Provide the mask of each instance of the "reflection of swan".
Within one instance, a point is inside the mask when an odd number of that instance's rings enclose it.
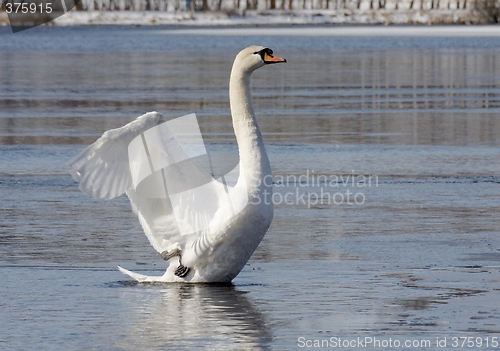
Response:
[[[116,345],[119,349],[134,350],[164,350],[195,349],[203,345],[207,349],[221,350],[226,349],[256,350],[265,349],[272,342],[272,337],[264,317],[255,307],[247,297],[245,293],[230,285],[221,286],[193,284],[178,284],[160,287],[158,291],[150,286],[145,290],[139,287],[122,289],[123,293],[126,315],[126,335],[123,340],[123,345]]]
[[[155,112],[148,113],[123,127],[109,131],[74,159],[70,164],[74,179],[78,181],[83,192],[98,198],[111,199],[126,192],[146,234],[152,245],[165,259],[173,262],[162,277],[150,277],[128,271],[120,267],[121,271],[140,281],[189,282],[230,282],[243,268],[270,226],[273,216],[272,202],[268,200],[272,191],[270,182],[262,180],[271,175],[270,165],[253,110],[250,93],[250,76],[253,71],[267,64],[287,61],[274,55],[271,49],[257,46],[252,46],[241,51],[235,59],[230,78],[230,102],[234,128],[240,156],[240,175],[234,187],[227,184],[223,179],[219,182],[198,166],[193,159],[201,155],[199,144],[193,149],[187,150],[181,134],[185,135],[186,121],[191,121],[190,116],[186,116],[181,119],[165,122],[163,116]]]

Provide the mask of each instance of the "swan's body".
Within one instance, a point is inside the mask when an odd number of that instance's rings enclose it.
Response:
[[[253,110],[250,93],[250,74],[267,63],[287,62],[263,47],[253,46],[240,51],[234,62],[230,79],[230,101],[233,124],[240,155],[239,176],[235,186],[228,186],[222,177],[222,182],[216,180],[188,158],[182,142],[176,137],[174,124],[170,125],[161,114],[151,111],[123,127],[109,131],[79,155],[70,163],[74,179],[78,181],[83,192],[98,198],[110,199],[125,193],[129,196],[134,211],[138,216],[145,233],[152,245],[170,264],[162,277],[152,277],[134,273],[119,267],[122,272],[139,281],[154,282],[230,282],[242,269],[266,233],[273,219],[272,188],[270,183],[271,169],[262,138]],[[179,177],[192,178],[200,185],[196,190],[190,190],[172,195],[171,188],[190,181]],[[133,153],[143,148],[144,157],[136,156],[137,162],[132,165]],[[162,170],[155,166],[155,153],[159,154],[158,159],[162,162]],[[204,201],[211,206],[210,210],[199,206]],[[147,176],[137,176],[140,172],[144,172],[141,167],[146,167]],[[175,176],[168,179],[169,174]]]

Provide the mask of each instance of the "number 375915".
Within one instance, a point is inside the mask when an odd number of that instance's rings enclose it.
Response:
[[[5,3],[6,13],[23,13],[25,14],[30,13],[32,14],[37,13],[41,13],[39,14],[45,13],[49,14],[52,13],[52,3],[44,3],[46,4],[41,3],[37,4],[38,3],[19,3],[16,2],[12,3]]]

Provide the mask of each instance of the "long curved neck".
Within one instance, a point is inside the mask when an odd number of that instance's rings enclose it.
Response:
[[[234,130],[239,149],[241,174],[245,176],[248,186],[253,189],[257,188],[262,188],[263,184],[262,179],[266,176],[271,174],[271,170],[269,160],[264,146],[263,139],[256,120],[252,105],[250,90],[250,73],[244,72],[233,65],[230,80],[230,104]],[[271,182],[268,179],[265,183]]]

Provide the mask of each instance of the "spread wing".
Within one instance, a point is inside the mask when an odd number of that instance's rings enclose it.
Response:
[[[150,112],[139,117],[130,123],[120,128],[107,131],[95,142],[68,163],[71,168],[70,173],[75,181],[79,182],[79,189],[85,194],[93,197],[97,199],[104,199],[108,200],[124,194],[132,185],[132,180],[129,169],[128,150],[128,146],[132,140],[143,132],[163,122],[164,118],[160,113],[154,112]]]
[[[110,199],[126,192],[130,199],[133,211],[137,214],[145,233],[153,247],[159,252],[163,252],[173,245],[181,245],[191,240],[201,238],[214,231],[236,215],[247,203],[245,187],[241,179],[238,187],[234,186],[239,167],[235,167],[230,173],[231,162],[220,162],[216,170],[204,145],[195,115],[188,115],[165,122],[160,114],[153,112],[142,116],[124,127],[109,131],[85,150],[70,163],[74,179],[80,182],[80,188],[83,192],[96,198]]]

